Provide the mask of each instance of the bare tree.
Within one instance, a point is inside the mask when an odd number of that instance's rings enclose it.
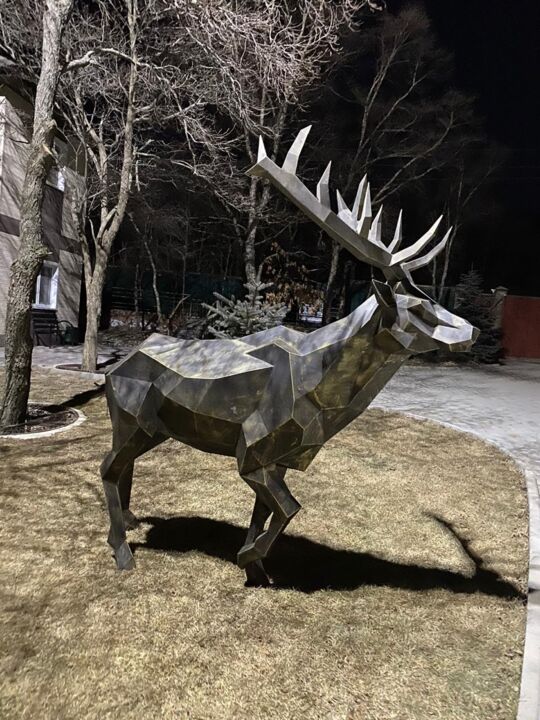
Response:
[[[12,265],[6,324],[6,363],[5,390],[0,424],[4,426],[22,421],[25,415],[30,383],[32,344],[30,333],[32,292],[42,261],[50,253],[42,238],[41,213],[46,177],[56,158],[52,141],[57,127],[52,114],[61,110],[66,120],[66,103],[57,101],[59,94],[65,96],[66,87],[77,87],[77,79],[84,70],[103,63],[103,58],[113,59],[122,78],[125,103],[115,114],[123,117],[122,132],[116,139],[116,147],[122,147],[122,158],[117,179],[117,200],[113,207],[104,193],[100,195],[101,222],[93,254],[88,248],[84,233],[80,233],[87,279],[91,311],[89,315],[90,338],[99,320],[102,283],[108,250],[123,218],[133,176],[135,156],[133,147],[136,87],[140,66],[136,52],[137,0],[125,0],[125,16],[117,7],[105,2],[94,3],[69,23],[73,0],[5,0],[0,9],[0,54],[7,59],[7,71],[17,78],[36,83],[32,139],[29,146],[27,170],[21,202],[20,247],[18,257]],[[103,172],[104,186],[108,188],[109,172],[102,141],[119,127],[107,127],[103,121],[96,134],[97,164]],[[78,218],[84,218],[88,205],[87,188],[80,187],[72,196],[72,208]],[[85,367],[94,368],[93,348],[85,345]],[[87,90],[73,95],[75,106],[88,100]],[[86,148],[76,141],[74,150],[86,152]],[[125,17],[124,27],[120,28],[119,17]],[[122,44],[107,42],[122,37]],[[95,130],[90,122],[84,131]],[[89,118],[96,115],[91,107]],[[109,107],[110,118],[115,108]],[[94,22],[98,16],[103,22]]]
[[[82,32],[80,19],[71,37],[73,53],[85,60],[79,70],[66,77],[59,106],[84,151],[88,176],[83,197],[76,202],[87,289],[87,325],[83,355],[83,369],[95,370],[102,293],[109,254],[125,214],[133,183],[145,182],[147,166],[164,150],[174,162],[206,182],[226,208],[244,250],[246,273],[250,279],[257,275],[255,246],[258,227],[268,202],[269,188],[255,180],[245,181],[234,157],[252,160],[252,131],[270,133],[277,148],[293,104],[300,104],[301,90],[314,83],[338,46],[340,28],[351,23],[359,8],[367,4],[365,0],[321,3],[315,0],[301,0],[292,13],[287,3],[274,0],[260,7],[250,2],[193,3],[182,0],[146,2],[141,13],[135,0],[124,0],[112,11],[108,3],[98,0],[99,13],[90,10]],[[168,125],[174,136],[159,146],[159,131]],[[97,56],[92,52],[99,38],[106,48]],[[216,130],[219,123],[230,126],[227,133]],[[248,182],[250,186],[247,201],[243,192]]]
[[[127,214],[141,244],[143,259],[150,265],[152,289],[156,310],[157,329],[161,332],[170,332],[172,317],[182,303],[182,296],[171,313],[166,314],[162,300],[159,279],[161,270],[165,269],[170,272],[172,263],[176,271],[181,266],[181,286],[183,295],[185,287],[186,257],[189,251],[185,242],[187,218],[183,208],[167,202],[166,188],[160,187],[155,192],[135,195]],[[131,255],[137,248],[130,237],[129,249]]]
[[[459,158],[468,147],[478,144],[480,134],[479,121],[473,110],[473,99],[452,89],[450,81],[453,69],[452,58],[438,46],[425,11],[417,6],[409,6],[396,16],[386,15],[358,37],[358,48],[353,61],[347,64],[342,74],[340,94],[346,97],[347,103],[358,107],[357,122],[347,133],[338,121],[337,128],[341,135],[355,138],[350,147],[350,162],[341,169],[341,182],[345,192],[354,192],[353,182],[366,172],[369,176],[374,190],[373,200],[375,204],[390,203],[397,215],[397,206],[412,189],[418,196],[430,182],[469,172],[470,168],[460,168]],[[334,242],[326,291],[325,316],[326,322],[335,292],[339,265],[340,247]],[[456,220],[464,205],[459,203],[453,207],[452,220]],[[449,242],[447,258],[453,248]]]
[[[100,2],[85,15],[83,27],[85,32],[81,34],[81,18],[77,18],[77,27],[70,35],[70,53],[76,48],[79,55],[90,60],[64,79],[59,106],[74,136],[78,151],[84,155],[82,164],[86,174],[85,182],[72,197],[72,210],[77,222],[78,236],[82,250],[87,302],[87,321],[81,369],[95,372],[97,359],[97,336],[101,313],[102,294],[110,249],[124,218],[133,181],[136,158],[135,129],[140,69],[139,46],[139,9],[137,0],[123,0],[122,4],[112,7]],[[99,35],[105,36],[111,52],[95,58],[92,51]]]
[[[195,76],[199,84],[205,84],[207,98],[214,96],[215,106],[228,117],[237,136],[234,153],[228,156],[233,162],[213,190],[226,208],[244,256],[245,274],[249,281],[259,280],[263,265],[257,257],[259,244],[268,243],[276,237],[261,237],[261,227],[289,220],[296,224],[296,214],[288,210],[277,217],[275,208],[268,208],[270,188],[258,178],[244,178],[242,170],[255,161],[254,135],[261,134],[269,138],[272,156],[297,115],[305,106],[309,93],[335,61],[343,32],[357,27],[362,9],[381,10],[383,3],[372,0],[302,0],[295,2],[276,0],[260,3],[245,0],[198,4],[177,0],[177,5],[185,10],[186,32],[192,47],[192,55],[205,70],[204,77]]]
[[[453,165],[449,169],[441,183],[441,191],[438,195],[445,216],[451,226],[451,231],[446,245],[440,259],[434,259],[431,268],[431,280],[434,296],[441,302],[447,286],[453,258],[463,225],[473,216],[478,214],[480,204],[478,200],[479,195],[484,195],[483,208],[490,208],[490,204],[485,197],[486,192],[495,173],[502,165],[507,155],[506,150],[498,145],[485,147],[480,136],[475,144],[471,138],[469,149],[464,142],[456,152]]]
[[[6,358],[3,402],[0,420],[0,428],[23,422],[25,418],[29,392],[33,343],[30,332],[32,292],[42,261],[49,253],[49,249],[42,240],[42,222],[41,215],[46,179],[52,165],[51,148],[56,126],[53,116],[55,95],[63,68],[62,38],[72,7],[72,0],[47,0],[43,3],[31,3],[42,22],[41,64],[35,95],[33,124],[21,201],[19,253],[11,266],[5,336]],[[0,11],[0,26],[3,54],[14,61],[18,59],[14,27],[25,17],[16,3],[7,2]],[[21,27],[21,33],[26,32],[27,25]]]
[[[170,154],[173,161],[214,187],[227,212],[244,252],[247,277],[257,275],[256,246],[259,227],[268,205],[269,189],[251,179],[246,201],[244,180],[237,171],[253,159],[252,134],[255,130],[271,137],[276,148],[291,118],[291,110],[302,105],[303,92],[320,78],[339,46],[340,32],[353,24],[360,8],[381,6],[374,0],[341,0],[337,2],[272,0],[262,5],[246,0],[195,3],[190,0],[121,0],[117,3],[98,1],[78,6],[77,19],[67,28],[65,50],[58,49],[56,89],[63,70],[57,108],[70,128],[86,177],[72,197],[72,210],[77,219],[84,264],[88,309],[82,368],[95,370],[102,293],[110,250],[123,220],[133,185],[145,181],[145,169],[159,154],[159,129],[172,122],[180,130]],[[30,79],[46,67],[35,50],[35,10],[42,5],[39,0],[9,1],[2,25],[2,42],[20,71]],[[27,285],[27,315],[29,319],[31,289],[43,255],[38,255]],[[19,46],[12,52],[12,39],[20,27]],[[29,378],[31,346],[23,366]],[[12,10],[14,19],[6,33],[6,19]],[[47,0],[47,7],[58,8],[64,3]]]
[[[179,17],[175,2],[153,0],[141,4],[136,0],[109,3],[104,0],[78,5],[77,15],[68,23],[72,2],[56,0],[9,0],[2,8],[0,27],[1,51],[14,75],[32,81],[39,78],[36,102],[36,123],[22,210],[20,259],[13,265],[11,298],[6,334],[7,362],[5,406],[16,408],[9,413],[11,419],[24,417],[29,388],[32,346],[30,336],[31,292],[42,261],[49,251],[41,241],[40,216],[44,182],[55,157],[51,140],[54,133],[53,106],[56,97],[56,111],[70,130],[79,167],[86,175],[84,184],[75,182],[71,198],[71,208],[77,222],[84,263],[88,308],[83,367],[88,370],[95,369],[102,292],[110,250],[123,220],[133,184],[141,178],[144,164],[151,164],[159,136],[160,121],[172,118],[184,128],[184,145],[199,144],[212,153],[224,139],[225,133],[216,131],[214,118],[209,117],[203,101],[182,102],[189,97],[190,85],[182,80],[183,66],[166,65],[166,54],[177,39],[175,22]],[[25,219],[28,208],[33,211],[31,241]],[[43,54],[39,52],[35,42],[43,34]],[[42,27],[39,20],[41,9],[45,9]],[[153,123],[156,137],[149,136]]]
[[[153,182],[156,164],[164,157],[174,156],[176,161],[192,171],[210,177],[214,171],[214,158],[227,143],[226,132],[218,130],[215,118],[206,111],[207,102],[201,94],[194,95],[197,84],[194,80],[187,48],[177,53],[175,45],[184,32],[185,19],[175,3],[164,0],[123,0],[115,5],[103,0],[99,0],[79,16],[67,35],[71,53],[87,60],[62,80],[59,96],[59,110],[75,138],[86,172],[85,182],[74,200],[72,209],[77,221],[83,257],[87,299],[87,320],[82,367],[86,370],[95,370],[97,358],[97,339],[107,265],[114,241],[125,217],[130,197],[136,189],[143,193],[146,184]],[[92,49],[101,45],[102,49],[98,54]]]

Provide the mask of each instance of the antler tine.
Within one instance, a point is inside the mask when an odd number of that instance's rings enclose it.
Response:
[[[372,214],[370,186],[368,182],[367,185],[364,200],[361,219],[358,222],[356,230],[359,235],[366,236],[371,226]]]
[[[393,259],[392,264],[402,264],[412,260],[433,239],[440,224],[443,216],[441,215],[427,232],[418,240],[412,245],[393,255]]]
[[[345,202],[339,190],[336,190],[336,196],[338,208],[337,216],[344,222],[352,229],[355,230],[356,222],[352,214],[350,209]]]
[[[340,194],[337,195],[339,208],[337,213],[331,210],[329,187],[330,165],[326,168],[317,186],[317,193],[310,191],[295,173],[299,156],[310,129],[309,127],[300,130],[290,149],[281,168],[266,154],[264,143],[260,139],[257,162],[246,171],[248,175],[267,179],[286,197],[304,212],[306,216],[319,225],[333,239],[358,259],[382,269],[391,268],[393,256],[382,243],[369,240],[369,232],[372,222],[371,198],[369,185],[366,180],[361,183],[355,204],[355,212],[362,203],[361,219],[357,221],[357,215],[353,215]],[[371,235],[377,240],[377,229],[380,220],[380,216]]]
[[[321,204],[328,208],[331,208],[331,203],[329,187],[329,181],[331,166],[331,160],[327,166],[317,185],[316,192],[317,198]]]
[[[360,208],[364,201],[365,196],[367,187],[367,173],[362,179],[359,184],[355,198],[352,210],[353,219],[358,220],[359,216]]]
[[[383,207],[382,204],[370,228],[368,236],[368,240],[374,244],[387,249],[382,242],[382,213]]]
[[[388,246],[388,251],[392,252],[398,249],[402,241],[402,217],[404,211],[400,210],[393,239]]]
[[[341,216],[341,213],[344,211],[349,214],[350,214],[350,210],[346,203],[345,202],[339,190],[336,190],[336,196],[338,208],[338,216]]]
[[[282,166],[283,171],[295,175],[299,158],[306,139],[310,131],[312,126],[310,125],[300,130],[289,150]]]
[[[422,256],[405,263],[403,263],[402,268],[409,272],[416,270],[428,264],[442,251],[448,240],[452,231],[452,227],[451,227],[440,242],[429,251],[429,252]]]
[[[267,155],[262,135],[260,135],[259,138],[258,145],[257,162],[259,162],[264,159]]]

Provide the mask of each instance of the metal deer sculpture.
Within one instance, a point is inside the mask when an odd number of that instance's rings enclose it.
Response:
[[[101,470],[111,523],[108,539],[120,570],[135,567],[125,530],[136,526],[136,519],[129,509],[134,459],[171,437],[203,451],[237,457],[239,473],[255,493],[254,510],[245,543],[237,555],[238,565],[246,571],[248,584],[265,585],[269,582],[262,561],[300,507],[285,483],[286,469],[306,470],[325,442],[362,413],[409,356],[441,347],[454,352],[470,349],[478,331],[466,321],[442,308],[415,286],[410,272],[429,263],[445,245],[448,234],[429,253],[421,254],[435,235],[441,219],[415,243],[401,251],[402,221],[400,215],[394,237],[387,246],[381,241],[381,209],[373,220],[367,179],[361,181],[351,210],[337,192],[337,213],[331,209],[328,165],[313,195],[296,175],[298,158],[310,128],[300,131],[280,168],[267,156],[261,138],[257,162],[247,173],[266,178],[353,256],[381,270],[387,282],[372,281],[373,294],[347,317],[307,334],[281,326],[237,339],[181,340],[154,334],[123,360],[107,375],[106,388],[113,429],[113,448],[103,462]]]

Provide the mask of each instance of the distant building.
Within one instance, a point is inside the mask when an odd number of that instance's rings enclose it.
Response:
[[[73,169],[62,171],[54,168],[49,175],[43,205],[43,239],[50,249],[50,254],[43,264],[35,288],[33,308],[33,329],[35,342],[40,342],[38,328],[53,327],[57,321],[66,321],[76,328],[78,324],[82,273],[82,259],[69,209],[70,192],[79,177]],[[20,202],[25,173],[32,118],[32,110],[28,103],[7,86],[0,85],[0,345],[4,339],[8,289],[11,264],[17,256],[19,244]],[[68,158],[67,144],[59,136],[55,141],[55,148],[61,157]]]

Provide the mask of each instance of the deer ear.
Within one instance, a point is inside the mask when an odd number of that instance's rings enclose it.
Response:
[[[395,294],[391,287],[386,283],[375,280],[372,280],[372,288],[382,315],[382,326],[391,327],[396,319],[397,310]]]
[[[386,283],[375,280],[372,280],[372,288],[379,305],[383,308],[391,309],[396,307],[396,301],[394,292],[390,286]]]

